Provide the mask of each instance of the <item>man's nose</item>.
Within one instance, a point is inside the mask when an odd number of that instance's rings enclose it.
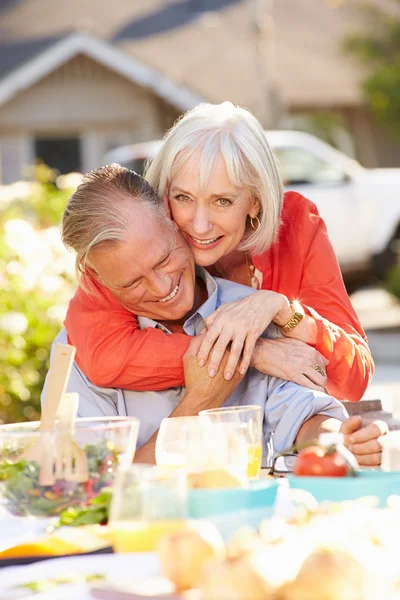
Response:
[[[208,208],[202,207],[198,207],[195,212],[193,216],[192,227],[193,232],[198,235],[203,235],[209,232],[212,228],[212,224],[210,221]]]
[[[171,290],[172,281],[170,275],[160,272],[154,271],[152,278],[152,291],[159,299],[163,298],[167,296],[171,293],[172,289]]]

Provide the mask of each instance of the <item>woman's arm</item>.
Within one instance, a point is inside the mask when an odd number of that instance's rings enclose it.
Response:
[[[300,204],[296,219],[294,232],[298,237],[302,236],[306,243],[298,245],[299,259],[302,263],[302,274],[298,298],[289,298],[299,300],[309,320],[313,320],[315,327],[315,338],[308,342],[328,360],[327,371],[328,378],[327,391],[338,399],[357,401],[361,399],[373,375],[374,365],[365,334],[348,297],[338,263],[324,223],[313,203],[296,194],[296,201]],[[296,327],[286,336],[294,338],[302,332]],[[291,243],[296,246],[296,241],[292,238]]]
[[[155,328],[139,329],[135,315],[124,309],[109,291],[105,287],[95,282],[96,296],[88,295],[79,287],[69,305],[65,323],[69,342],[77,347],[76,362],[87,377],[96,385],[103,387],[115,387],[142,391],[151,390],[161,390],[184,385],[183,356],[189,345],[191,338],[187,335],[176,333],[168,335]]]

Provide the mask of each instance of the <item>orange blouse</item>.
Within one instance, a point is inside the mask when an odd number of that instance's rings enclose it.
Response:
[[[263,274],[262,288],[283,294],[289,298],[300,301],[306,313],[315,319],[319,338],[313,346],[330,361],[327,367],[328,382],[327,391],[337,398],[357,401],[361,399],[373,375],[374,365],[364,332],[347,295],[337,260],[327,234],[326,226],[313,203],[296,192],[286,192],[278,239],[268,251],[261,255],[252,257],[253,263]],[[97,297],[89,296],[79,287],[70,303],[65,322],[69,340],[77,348],[76,361],[86,376],[99,386],[141,390],[159,390],[184,385],[182,358],[191,339],[184,334],[175,333],[168,335],[157,329],[151,328],[139,330],[135,316],[123,308],[108,289],[96,282]]]

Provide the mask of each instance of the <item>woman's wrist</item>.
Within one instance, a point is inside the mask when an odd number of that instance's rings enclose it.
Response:
[[[284,295],[283,298],[283,305],[274,319],[274,322],[285,336],[303,341],[308,344],[312,344],[316,343],[317,337],[317,328],[314,319],[306,314],[301,304],[297,301],[290,302]]]
[[[290,338],[297,339],[303,341],[308,344],[312,345],[316,344],[317,340],[317,327],[314,318],[304,313],[303,317],[296,327],[295,327],[289,331],[283,331],[284,336]]]
[[[289,322],[293,315],[293,311],[291,307],[290,302],[287,297],[282,294],[276,294],[278,302],[278,304],[273,321],[278,327],[283,327]]]

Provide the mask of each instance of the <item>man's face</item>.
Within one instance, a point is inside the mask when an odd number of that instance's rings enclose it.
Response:
[[[182,235],[165,222],[158,221],[149,210],[144,208],[137,211],[137,217],[129,227],[125,240],[105,247],[95,248],[89,253],[88,264],[95,272],[101,283],[107,287],[125,308],[135,314],[159,321],[182,319],[192,308],[194,301],[195,275],[194,258]]]

